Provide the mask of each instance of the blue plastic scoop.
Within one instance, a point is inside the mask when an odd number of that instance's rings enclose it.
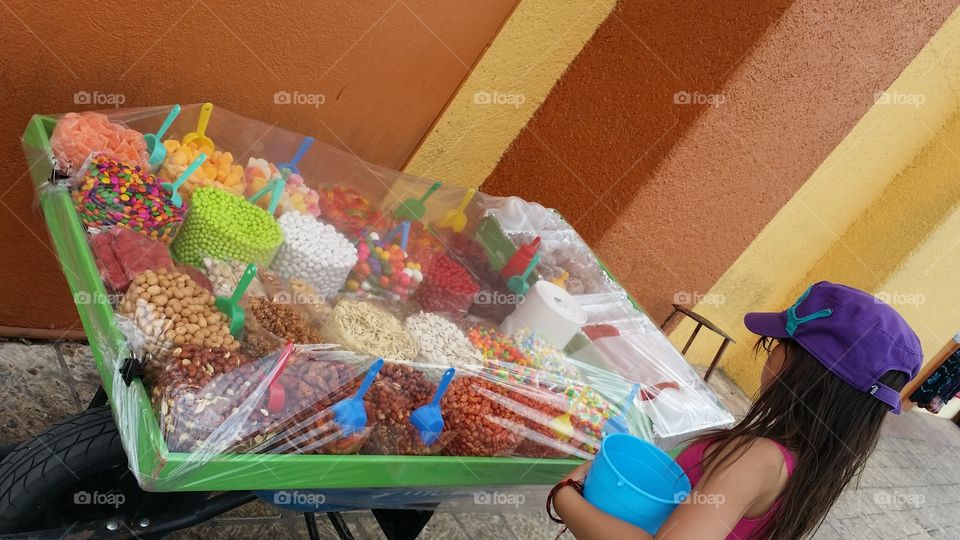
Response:
[[[179,115],[181,108],[179,104],[175,104],[171,109],[167,116],[155,134],[148,133],[143,136],[146,143],[149,156],[149,165],[152,170],[156,170],[163,162],[167,154],[165,146],[162,143],[162,137],[175,119]]]
[[[424,445],[430,446],[437,440],[444,428],[444,423],[441,412],[440,402],[447,388],[455,373],[455,368],[449,368],[444,373],[441,379],[431,402],[414,410],[410,417],[411,423],[417,428],[420,438]]]
[[[356,394],[331,406],[336,422],[340,427],[342,433],[345,437],[361,431],[366,427],[367,417],[363,398],[384,363],[383,359],[378,359],[370,367]]]
[[[620,408],[620,414],[607,420],[603,427],[603,431],[607,434],[620,433],[625,433],[629,432],[629,428],[627,424],[627,417],[629,413],[633,408],[633,403],[640,386],[639,384],[634,384],[627,398]]]
[[[176,181],[172,183],[168,182],[162,182],[161,187],[167,190],[171,191],[171,202],[178,207],[182,207],[183,199],[179,193],[179,189],[186,181],[205,161],[207,157],[205,153],[200,153],[197,157],[181,174]]]
[[[386,235],[383,240],[385,243],[389,242],[399,234],[401,238],[400,242],[400,246],[403,251],[406,251],[408,243],[411,224],[409,221],[403,221]]]
[[[285,168],[290,169],[291,172],[299,175],[300,171],[297,165],[304,155],[309,149],[315,141],[314,137],[306,136],[303,140],[299,148],[289,162],[286,162],[277,164],[277,168],[281,170]]]

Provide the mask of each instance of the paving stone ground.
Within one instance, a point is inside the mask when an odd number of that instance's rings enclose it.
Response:
[[[814,538],[818,540],[873,538],[884,540],[915,539],[960,539],[960,523],[953,512],[960,500],[960,428],[948,421],[920,412],[908,412],[898,416],[888,415],[877,449],[871,457],[858,484],[849,485]],[[59,343],[0,340],[0,447],[24,439],[62,418],[84,410],[97,388],[98,380],[88,346],[77,343]],[[546,517],[541,504],[529,504],[526,512],[486,513],[477,512],[437,513],[420,536],[425,539],[552,539],[558,530]],[[243,538],[280,540],[307,537],[303,515],[280,511],[265,503],[247,504],[206,524],[172,534],[175,539]],[[751,401],[719,372],[709,382],[725,405],[737,416],[742,415]],[[345,513],[345,520],[357,540],[385,538],[370,512]],[[336,538],[334,530],[324,515],[316,516],[322,538]]]

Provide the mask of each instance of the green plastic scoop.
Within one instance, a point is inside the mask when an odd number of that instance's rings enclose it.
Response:
[[[254,203],[269,192],[271,198],[267,210],[273,216],[279,203],[286,184],[286,177],[290,174],[289,169],[283,169],[281,178],[275,178],[269,181],[258,191],[248,198],[248,202]]]
[[[245,315],[243,308],[238,304],[257,273],[257,268],[253,263],[248,264],[237,285],[231,297],[227,297],[217,296],[215,300],[215,307],[221,312],[227,315],[230,320],[229,328],[231,333],[235,338],[239,336],[243,328]]]
[[[414,198],[407,199],[398,206],[393,216],[398,219],[415,220],[421,219],[426,212],[424,202],[443,184],[440,182],[436,182],[429,188],[423,196],[418,199]]]
[[[516,275],[509,278],[507,284],[508,288],[517,295],[523,296],[529,291],[530,285],[527,281],[533,270],[540,262],[540,253],[536,253],[533,257],[522,275]]]
[[[149,164],[152,170],[157,169],[163,162],[167,154],[165,146],[162,143],[162,137],[175,119],[179,115],[181,108],[179,104],[175,104],[171,109],[167,116],[155,134],[148,133],[143,136],[146,143],[149,156]]]
[[[172,183],[168,182],[161,183],[161,187],[171,192],[171,202],[178,207],[182,207],[183,201],[179,193],[179,189],[186,181],[205,161],[207,157],[205,153],[200,153],[197,157],[181,174],[176,181]]]

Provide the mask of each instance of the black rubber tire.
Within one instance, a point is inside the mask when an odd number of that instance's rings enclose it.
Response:
[[[127,460],[109,405],[90,409],[48,428],[32,439],[22,443],[0,462],[0,533],[24,532],[50,526],[44,521],[61,496],[83,479],[93,478],[105,472],[127,467]]]

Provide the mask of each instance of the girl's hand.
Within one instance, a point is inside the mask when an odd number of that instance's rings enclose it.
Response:
[[[582,482],[585,478],[592,464],[592,461],[585,461],[584,463],[578,466],[565,476],[561,481],[569,479],[580,481]]]

